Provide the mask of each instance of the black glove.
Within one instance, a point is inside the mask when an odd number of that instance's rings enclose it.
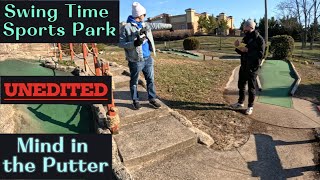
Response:
[[[134,46],[137,47],[143,44],[143,40],[141,39],[139,35],[138,35],[136,40],[134,42]]]
[[[171,27],[170,32],[174,32],[174,29],[172,28]]]
[[[240,51],[237,47],[235,50],[238,54],[242,55],[243,53],[244,52]]]
[[[142,34],[146,35],[147,33],[147,29],[146,28],[142,28],[140,31],[140,35],[144,35]]]

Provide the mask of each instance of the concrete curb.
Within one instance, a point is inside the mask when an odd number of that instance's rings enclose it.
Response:
[[[159,49],[158,51],[163,53],[164,52],[168,51],[172,51],[184,53],[195,56],[200,57],[199,55],[189,51],[184,50],[174,49],[170,48],[172,49],[161,50]]]
[[[214,141],[212,137],[206,133],[197,128],[193,126],[192,122],[189,120],[184,116],[179,113],[178,112],[171,109],[169,109],[170,114],[176,118],[179,122],[190,130],[197,135],[198,143],[206,145],[208,147],[209,147],[214,144]]]
[[[294,65],[291,61],[287,60],[289,64],[290,64],[293,69],[295,74],[296,74],[297,78],[297,79],[293,88],[291,91],[291,95],[294,96],[295,93],[298,88],[299,85],[301,81],[301,78],[296,69]]]
[[[235,71],[239,66],[240,68],[240,65],[235,68],[234,69],[232,72],[231,76],[229,77],[229,81],[227,83],[225,87],[225,89],[228,89],[229,86],[234,79]]]
[[[261,81],[259,75],[257,77],[257,84],[260,92],[261,90],[262,92],[262,86]],[[261,69],[265,61],[265,59],[263,59],[261,63],[259,68]]]

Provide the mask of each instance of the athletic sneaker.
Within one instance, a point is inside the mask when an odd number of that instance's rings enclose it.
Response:
[[[162,106],[160,104],[155,101],[157,100],[151,100],[149,101],[150,105],[151,105],[156,109],[158,109]]]
[[[253,112],[253,107],[248,107],[248,109],[247,109],[245,114],[247,115],[251,115]]]
[[[231,107],[234,108],[243,108],[244,106],[244,104],[236,103],[234,104],[232,104]]]
[[[138,110],[141,109],[141,106],[139,102],[137,101],[133,101],[133,105],[134,109]]]

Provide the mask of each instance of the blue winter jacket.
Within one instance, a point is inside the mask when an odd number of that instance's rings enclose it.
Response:
[[[124,48],[126,56],[127,61],[135,62],[144,61],[143,50],[143,45],[136,47],[134,46],[134,42],[137,38],[137,35],[139,35],[141,29],[144,28],[146,29],[146,36],[150,43],[149,44],[149,50],[154,53],[155,57],[156,56],[154,38],[153,40],[152,30],[171,29],[172,25],[171,24],[159,23],[151,23],[145,22],[141,23],[141,27],[138,23],[131,21],[127,23],[121,28],[120,37],[119,47]]]

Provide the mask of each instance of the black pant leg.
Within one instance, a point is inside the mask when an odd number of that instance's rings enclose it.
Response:
[[[245,89],[247,81],[247,73],[241,68],[240,67],[239,74],[238,86],[239,92],[239,96],[238,103],[243,104],[243,103],[245,100]]]
[[[257,73],[255,72],[251,72],[249,73],[248,84],[248,92],[249,94],[248,107],[253,107],[256,94],[256,89],[257,83],[256,79],[257,77]]]

